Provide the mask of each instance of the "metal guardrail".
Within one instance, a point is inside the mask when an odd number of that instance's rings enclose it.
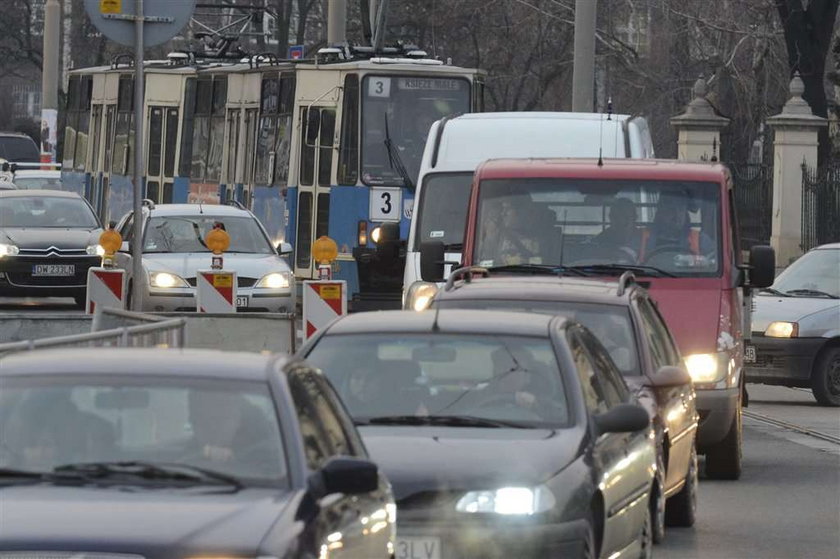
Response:
[[[182,318],[163,319],[151,316],[142,318],[148,323],[137,325],[111,329],[88,333],[0,344],[0,356],[9,353],[39,349],[66,347],[171,347],[180,348],[185,346],[185,329],[186,321]]]

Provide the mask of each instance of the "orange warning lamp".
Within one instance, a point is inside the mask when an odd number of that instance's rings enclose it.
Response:
[[[338,254],[338,248],[336,242],[332,239],[326,236],[322,236],[313,242],[312,247],[312,254],[315,260],[320,264],[328,264],[336,259]]]
[[[211,231],[209,231],[205,238],[205,243],[208,249],[210,249],[215,255],[219,255],[228,249],[230,242],[230,235],[217,224]]]
[[[121,248],[122,242],[122,237],[115,229],[110,228],[102,232],[99,238],[99,244],[104,251],[105,256],[111,257]]]

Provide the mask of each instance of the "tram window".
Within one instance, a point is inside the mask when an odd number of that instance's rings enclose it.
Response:
[[[308,111],[305,107],[302,111],[302,121],[307,122],[307,128],[306,132],[302,137],[300,173],[300,181],[302,185],[312,185],[314,181],[314,170],[315,156],[314,139],[310,142],[310,130],[314,127],[310,126],[312,120],[308,113]],[[318,109],[311,111],[314,113]],[[315,129],[317,136],[317,127]]]
[[[213,81],[213,93],[212,112],[214,115],[223,114],[225,109],[225,105],[227,100],[227,77],[216,77]]]
[[[207,168],[207,149],[210,139],[210,121],[208,117],[199,117],[197,116],[194,121],[193,128],[193,142],[192,163],[190,176],[194,179],[201,179],[205,177]]]
[[[196,78],[188,78],[185,83],[184,98],[184,121],[181,140],[179,176],[190,176],[192,161],[192,150],[194,126],[194,117],[196,106]]]
[[[109,172],[111,168],[112,158],[112,149],[113,145],[112,136],[115,111],[115,105],[108,105],[106,111],[105,141],[104,154],[103,171]]]
[[[166,121],[165,147],[164,176],[172,178],[174,173],[177,134],[178,128],[178,109],[171,108],[167,110]]]
[[[198,80],[196,91],[195,115],[208,115],[211,113],[212,103],[212,80],[208,78]]]
[[[92,138],[93,142],[92,147],[91,172],[99,172],[99,158],[101,142],[101,131],[102,105],[96,105],[92,107]]]
[[[251,184],[253,177],[253,166],[257,117],[257,109],[248,109],[245,114],[246,123],[245,156],[245,165],[242,179],[244,184]]]
[[[225,122],[224,114],[218,115],[214,114],[211,118],[210,140],[209,149],[206,161],[206,173],[205,178],[212,181],[219,181],[221,177],[222,158],[224,144]]]
[[[134,107],[133,98],[134,81],[132,76],[124,75],[125,76],[120,76],[118,86],[118,111],[132,111]]]
[[[263,115],[260,120],[257,138],[255,182],[261,185],[271,185],[271,163],[275,141],[276,121],[277,117],[272,115]]]
[[[358,168],[359,164],[358,149],[359,85],[359,77],[355,74],[346,75],[344,86],[344,97],[342,115],[342,126],[340,144],[338,171],[338,183],[344,185],[356,185],[358,178]]]
[[[159,176],[161,168],[162,133],[163,121],[163,108],[152,108],[149,120],[149,141],[148,176]],[[157,196],[150,198],[157,201]]]
[[[330,193],[319,193],[317,199],[317,214],[315,239],[328,235],[330,201]]]
[[[149,181],[146,185],[146,198],[156,201],[159,201],[159,183],[156,181]]]
[[[297,243],[296,259],[298,267],[305,268],[309,267],[310,263],[312,232],[312,192],[299,192],[298,207],[298,220]]]
[[[64,143],[63,159],[62,163],[64,167],[72,167],[75,149],[79,96],[79,88],[80,78],[77,76],[72,76],[68,82],[68,86],[66,108],[66,125]]]
[[[278,117],[277,140],[274,183],[281,185],[286,185],[288,180],[289,162],[291,148],[292,122],[291,114],[286,115],[282,115]]]
[[[76,142],[74,158],[74,166],[76,171],[84,171],[87,157],[90,125],[90,116],[93,84],[91,76],[83,76],[80,82],[77,112],[77,120],[78,124],[76,138]]]
[[[306,135],[306,145],[312,147],[316,146],[320,125],[320,120],[321,114],[319,109],[315,109],[308,112],[306,122],[307,122]]]
[[[318,184],[324,186],[330,185],[335,128],[335,111],[332,109],[322,109],[321,115],[319,145],[320,149],[319,160]]]

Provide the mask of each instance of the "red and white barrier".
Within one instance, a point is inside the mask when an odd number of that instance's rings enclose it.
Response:
[[[347,290],[345,281],[304,281],[302,306],[304,333],[305,339],[309,338],[319,329],[324,327],[336,318],[347,314]]]
[[[237,283],[237,272],[217,270],[199,270],[196,277],[196,294],[197,312],[208,313],[237,313],[236,301]]]
[[[96,308],[113,308],[124,309],[126,297],[126,281],[125,270],[116,268],[91,267],[88,272],[87,281],[87,290],[85,310],[87,314],[93,314]]]

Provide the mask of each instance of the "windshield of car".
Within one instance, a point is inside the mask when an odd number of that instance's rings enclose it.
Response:
[[[144,253],[180,253],[211,252],[204,243],[204,238],[217,224],[221,224],[230,237],[230,245],[226,253],[243,253],[274,254],[274,249],[254,218],[248,217],[202,215],[189,216],[157,216],[150,219],[146,228],[143,247]]]
[[[353,417],[358,423],[375,422],[379,419],[412,417],[421,418],[468,418],[490,422],[505,422],[522,427],[562,427],[568,425],[570,416],[567,397],[554,350],[547,339],[514,336],[403,334],[391,336],[376,334],[326,336],[321,339],[306,359],[324,371],[338,391]]]
[[[449,246],[460,245],[463,241],[467,210],[472,178],[472,172],[462,173],[432,173],[425,176],[420,197],[419,207],[414,210],[418,222],[416,234],[415,250],[419,250],[420,243],[427,241],[440,241]]]
[[[0,139],[0,157],[11,162],[15,162],[36,163],[40,162],[40,154],[36,143],[30,137],[16,136],[2,136]]]
[[[72,228],[93,229],[100,227],[97,218],[85,201],[80,198],[68,197],[34,196],[28,197],[17,196],[0,198],[0,227],[35,228]]]
[[[58,190],[62,190],[62,182],[60,178],[44,177],[24,177],[16,176],[14,182],[18,189],[37,189]]]
[[[63,376],[4,377],[0,389],[0,468],[37,472],[51,472],[60,467],[84,464],[140,462],[200,468],[235,477],[244,482],[275,484],[285,479],[286,468],[277,415],[266,383],[221,380],[113,376],[107,377]]]
[[[562,315],[578,322],[590,330],[608,351],[615,364],[624,376],[633,376],[641,374],[635,336],[628,309],[621,306],[546,300],[468,299],[450,299],[444,297],[433,301],[433,306],[445,309],[473,309],[477,310],[491,308],[499,310],[529,312],[552,315]]]
[[[719,276],[721,268],[720,247],[720,186],[712,182],[678,181],[559,179],[498,179],[481,181],[479,194],[478,217],[474,262],[485,267],[521,264],[560,265],[568,266],[643,265],[659,270],[661,275],[696,276]]]
[[[366,76],[363,83],[362,155],[363,181],[369,185],[403,185],[403,181],[394,159],[399,158],[406,169],[411,180],[416,182],[428,132],[433,122],[445,116],[469,112],[470,105],[470,85],[467,80],[451,78],[435,78],[422,76]],[[393,143],[394,148],[388,152],[389,138]]]
[[[783,271],[776,279],[772,287],[775,291],[796,296],[819,296],[820,292],[835,297],[840,297],[840,249],[822,249],[811,251],[802,256]]]

